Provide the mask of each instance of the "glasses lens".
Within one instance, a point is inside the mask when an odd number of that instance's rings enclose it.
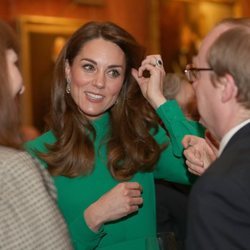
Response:
[[[198,76],[198,71],[195,69],[190,69],[190,76],[191,82],[195,82],[193,81],[197,80]]]
[[[188,80],[188,81],[192,83],[193,82],[197,79],[197,72],[198,74],[197,70],[194,69],[192,64],[188,64],[190,65],[187,65],[185,70],[185,74]]]

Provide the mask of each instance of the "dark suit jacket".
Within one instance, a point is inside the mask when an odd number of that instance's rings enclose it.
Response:
[[[188,221],[186,245],[186,250],[212,250],[217,249],[221,250],[246,249],[250,249],[250,122],[235,134],[229,141],[221,155],[197,181],[194,185],[190,194],[188,212]]]

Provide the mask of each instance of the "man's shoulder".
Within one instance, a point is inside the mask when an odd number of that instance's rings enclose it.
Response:
[[[198,178],[195,184],[195,189],[194,187],[196,193],[205,194],[223,192],[228,193],[229,187],[236,190],[244,186],[250,188],[250,184],[249,180],[250,176],[250,166],[249,168],[250,156],[249,151],[247,152],[239,151],[227,150],[211,164],[211,166],[207,169],[203,175]]]

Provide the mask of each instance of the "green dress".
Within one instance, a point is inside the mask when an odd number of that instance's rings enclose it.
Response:
[[[163,151],[159,160],[156,165],[154,172],[148,173],[139,173],[135,174],[131,181],[135,181],[140,183],[143,189],[142,196],[144,201],[138,212],[116,221],[105,223],[100,230],[96,233],[90,230],[86,224],[83,215],[85,209],[108,191],[118,184],[118,181],[114,180],[108,170],[107,165],[107,155],[106,144],[101,143],[109,128],[109,114],[107,113],[97,120],[93,121],[93,125],[96,130],[96,137],[94,144],[96,156],[94,170],[90,175],[73,178],[69,178],[62,176],[53,177],[58,191],[58,204],[68,226],[74,248],[83,250],[90,249],[117,250],[158,250],[158,245],[156,235],[156,216],[155,199],[154,178],[163,178],[175,182],[186,184],[190,184],[192,181],[185,165],[185,160],[182,154],[183,148],[181,144],[181,140],[185,134],[204,135],[204,128],[196,122],[188,121],[184,116],[178,105],[175,101],[169,101],[157,108],[157,112],[169,132],[169,138],[166,134],[165,130],[160,127],[158,132],[154,137],[159,144],[168,143],[168,147]],[[57,140],[51,131],[50,131],[35,139],[27,143],[26,148],[32,155],[36,157],[33,150],[37,150],[41,152],[46,152],[45,143],[52,144]],[[42,163],[46,166],[46,162]]]

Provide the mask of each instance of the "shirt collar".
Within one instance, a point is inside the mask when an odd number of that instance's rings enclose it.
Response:
[[[250,122],[250,119],[248,119],[244,121],[228,131],[223,137],[220,143],[219,151],[218,152],[218,156],[221,155],[222,152],[225,148],[229,141],[237,131],[238,131],[248,123]]]

